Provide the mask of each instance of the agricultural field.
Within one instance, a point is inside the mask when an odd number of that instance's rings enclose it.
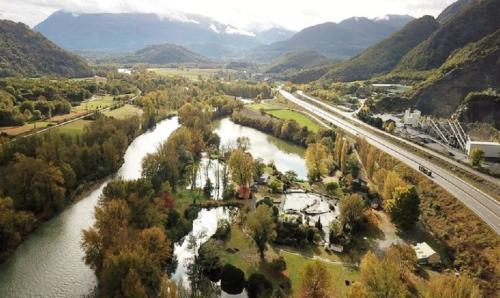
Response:
[[[207,79],[215,75],[219,74],[223,74],[234,73],[234,70],[222,69],[211,69],[189,68],[150,68],[148,70],[164,76],[180,76],[185,77],[191,80],[198,80],[200,76],[204,79]]]
[[[117,109],[114,109],[109,111],[105,111],[104,114],[107,116],[113,117],[117,119],[125,119],[130,118],[134,116],[139,116],[142,114],[142,110],[139,108],[135,106],[128,104],[125,105]]]
[[[261,103],[248,105],[249,108],[258,111],[262,110],[266,113],[274,116],[281,119],[291,120],[295,120],[302,126],[306,126],[310,131],[316,132],[319,130],[319,126],[316,122],[306,115],[288,108],[286,105],[278,103],[270,102],[263,102]]]
[[[81,134],[86,126],[90,124],[93,120],[78,120],[68,124],[57,127],[56,130],[58,132],[71,135],[77,135]]]

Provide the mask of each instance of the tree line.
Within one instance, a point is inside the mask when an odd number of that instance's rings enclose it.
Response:
[[[70,202],[73,193],[81,189],[80,185],[113,173],[119,168],[128,145],[135,137],[139,130],[139,120],[135,118],[124,120],[112,119],[97,115],[97,119],[87,126],[82,134],[78,136],[73,136],[51,131],[0,145],[0,197],[2,201],[2,210],[10,215],[2,218],[0,225],[0,238],[6,240],[1,242],[0,250],[4,258],[18,245],[24,236],[33,228],[37,221],[49,218]]]

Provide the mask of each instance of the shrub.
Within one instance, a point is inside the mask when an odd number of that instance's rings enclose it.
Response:
[[[245,278],[243,271],[236,267],[230,264],[226,264],[222,269],[221,276],[221,286],[222,290],[229,294],[233,295],[240,294],[245,286],[246,283]]]
[[[223,240],[227,239],[228,236],[231,231],[231,225],[229,221],[224,219],[220,219],[222,220],[219,220],[217,225],[217,229],[214,235],[213,234],[213,238],[221,240]]]
[[[281,272],[286,270],[286,268],[287,268],[285,259],[281,256],[280,257],[273,259],[270,264],[272,269],[276,271],[277,272]]]
[[[269,280],[266,279],[262,274],[258,273],[254,273],[249,277],[247,287],[247,293],[249,298],[264,297],[271,297],[272,291],[273,291],[273,287]]]

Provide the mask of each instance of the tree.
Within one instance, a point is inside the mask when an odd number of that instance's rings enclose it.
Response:
[[[385,258],[390,262],[396,264],[399,268],[400,275],[400,279],[407,282],[410,282],[410,275],[415,271],[417,264],[417,258],[416,254],[414,250],[411,246],[404,244],[393,244],[386,250],[385,254]]]
[[[393,171],[389,171],[386,176],[383,185],[382,198],[385,200],[389,200],[393,197],[393,193],[396,188],[398,187],[402,187],[406,186],[406,184],[400,177],[397,173]]]
[[[23,236],[30,231],[35,221],[35,218],[32,213],[21,211],[16,211],[14,207],[13,200],[10,198],[0,198],[0,261],[4,259],[10,251],[16,247],[20,242]]]
[[[394,191],[392,199],[384,201],[384,208],[390,216],[392,222],[399,228],[404,230],[410,228],[418,221],[420,214],[420,200],[415,187],[410,185],[410,187],[406,186],[407,187],[397,187]]]
[[[326,184],[325,187],[328,194],[333,196],[334,195],[335,195],[337,190],[339,187],[338,183],[336,182],[330,182]]]
[[[244,136],[242,137],[238,137],[237,140],[236,139],[238,149],[245,151],[250,148],[250,139],[248,137]]]
[[[347,162],[349,157],[348,154],[350,146],[349,142],[346,140],[345,139],[342,145],[340,160],[340,165],[341,171],[343,174],[347,173]]]
[[[210,198],[211,196],[211,194],[214,188],[210,179],[211,178],[207,178],[205,185],[203,189],[203,191],[205,198]]]
[[[257,246],[261,258],[264,258],[264,253],[266,249],[266,244],[276,238],[276,225],[273,219],[273,214],[272,209],[265,204],[261,204],[256,208],[255,212],[249,215],[246,222],[246,226],[251,237]]]
[[[470,154],[470,158],[472,166],[477,167],[481,167],[482,162],[484,159],[485,154],[484,151],[478,148],[474,148],[471,152]]]
[[[348,226],[351,229],[356,229],[362,221],[364,217],[363,212],[364,214],[365,207],[363,199],[359,194],[353,194],[349,196],[342,199],[340,203],[340,216],[342,223],[344,227]]]
[[[361,260],[360,269],[360,280],[364,287],[365,287],[369,297],[392,298],[401,298],[406,297],[408,292],[405,286],[400,279],[399,269],[397,265],[384,259],[385,258],[380,259],[375,256],[373,252],[369,251]]]
[[[462,275],[458,277],[451,274],[447,274],[445,275],[441,275],[435,278],[433,278],[429,284],[429,289],[427,293],[427,298],[439,298],[443,297],[462,298],[477,298],[482,297],[479,289],[476,282],[475,282],[470,278],[466,275]]]
[[[332,297],[332,289],[331,285],[332,277],[325,264],[318,261],[314,261],[307,264],[301,272],[301,276],[299,289],[297,297],[318,298],[323,298]]]
[[[252,182],[253,170],[253,159],[251,155],[240,149],[232,151],[229,161],[229,165],[231,173],[232,180],[236,183],[241,186],[248,186]]]
[[[221,257],[221,254],[223,250],[222,244],[219,240],[209,239],[208,241],[201,245],[198,251],[199,255],[197,261],[203,269],[204,272],[210,275],[214,275],[218,278],[223,265]]]
[[[321,144],[315,143],[311,143],[308,147],[306,151],[306,163],[308,170],[308,176],[311,181],[316,181],[321,178],[322,175],[326,175],[328,172],[327,159],[328,157],[326,147]]]

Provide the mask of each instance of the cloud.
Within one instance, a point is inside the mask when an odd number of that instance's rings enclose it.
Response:
[[[0,0],[0,13],[2,17],[24,22],[31,26],[35,25],[52,13],[61,9],[68,11],[80,13],[119,12],[143,12],[156,13],[164,17],[184,19],[185,15],[177,12],[185,12],[209,16],[221,22],[231,24],[240,28],[248,28],[253,24],[279,24],[286,28],[298,30],[304,27],[328,21],[338,21],[353,16],[375,17],[390,14],[409,14],[417,17],[427,14],[435,15],[455,0],[310,0],[306,1],[298,0],[256,0],[248,1],[224,0],[82,0]]]

